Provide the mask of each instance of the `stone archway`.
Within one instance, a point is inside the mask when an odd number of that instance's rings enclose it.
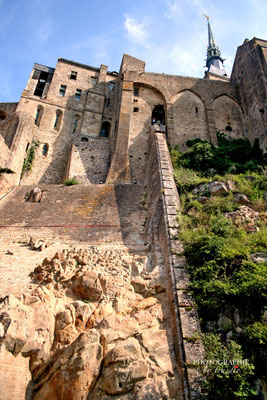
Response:
[[[185,149],[187,140],[191,140],[197,138],[204,140],[210,140],[208,129],[206,109],[204,102],[197,94],[190,90],[186,89],[178,93],[171,100],[172,106],[173,128],[170,140],[172,145],[179,145],[179,147]]]
[[[245,137],[243,117],[241,108],[236,101],[227,95],[221,95],[215,98],[212,105],[216,127],[216,129],[227,134],[227,136],[236,139]]]

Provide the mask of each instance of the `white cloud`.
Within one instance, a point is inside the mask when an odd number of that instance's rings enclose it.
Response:
[[[130,17],[126,15],[125,16],[124,28],[126,29],[129,38],[132,42],[148,47],[148,41],[149,35],[146,24],[142,21],[141,23]]]

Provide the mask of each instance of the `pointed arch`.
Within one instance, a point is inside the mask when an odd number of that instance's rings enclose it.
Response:
[[[171,109],[173,121],[173,133],[171,139],[172,144],[176,144],[185,149],[186,141],[189,140],[199,138],[203,140],[211,140],[208,132],[207,115],[205,103],[200,96],[190,89],[186,89],[177,93],[172,97],[171,102],[172,106]]]
[[[236,100],[231,96],[224,94],[222,94],[214,98],[212,105],[214,116],[215,121],[216,129],[227,134],[230,137],[234,139],[241,138],[245,137],[245,133],[244,126],[242,109]]]

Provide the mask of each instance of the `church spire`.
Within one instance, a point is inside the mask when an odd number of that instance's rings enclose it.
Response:
[[[206,73],[210,72],[216,75],[218,75],[228,77],[228,75],[223,65],[223,63],[224,59],[222,58],[221,53],[214,39],[209,20],[209,16],[205,15],[207,19],[208,27],[208,42],[207,53],[206,66],[208,69]]]

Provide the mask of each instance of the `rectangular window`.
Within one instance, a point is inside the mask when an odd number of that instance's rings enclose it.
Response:
[[[137,112],[139,111],[139,108],[138,107],[134,107],[134,110],[132,111]]]
[[[65,95],[66,90],[67,86],[65,85],[61,85],[59,91],[59,95],[62,97],[66,96]]]
[[[76,80],[77,78],[77,72],[75,71],[71,71],[70,78],[71,79]]]
[[[108,87],[109,91],[114,91],[115,85],[115,83],[114,82],[110,82]]]
[[[81,94],[82,94],[82,90],[80,89],[76,89],[76,91],[74,97],[76,100],[80,100]]]
[[[42,97],[45,87],[46,84],[48,80],[49,74],[46,72],[41,71],[39,77],[38,82],[35,89],[34,94],[36,96]]]
[[[91,84],[92,86],[96,86],[97,82],[97,78],[95,77],[91,77]]]
[[[139,95],[139,88],[134,87],[133,92],[134,90],[134,96],[138,97]]]

